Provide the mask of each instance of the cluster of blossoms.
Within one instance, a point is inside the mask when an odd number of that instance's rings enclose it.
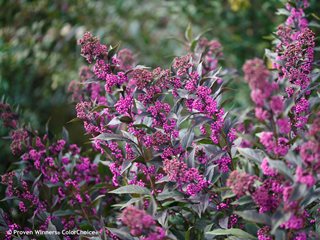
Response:
[[[62,139],[55,141],[49,138],[48,134],[41,136],[36,131],[22,127],[16,115],[8,104],[2,104],[6,110],[6,114],[1,115],[0,118],[5,124],[5,126],[10,127],[11,147],[12,153],[20,158],[19,165],[24,167],[22,170],[12,171],[8,172],[1,176],[1,184],[6,185],[5,197],[10,202],[10,206],[2,216],[1,228],[5,229],[30,231],[33,226],[40,230],[47,231],[49,224],[53,223],[58,224],[59,230],[66,229],[77,229],[86,221],[88,216],[93,216],[97,214],[97,210],[94,205],[94,199],[100,194],[104,194],[108,191],[105,189],[92,189],[92,187],[103,182],[108,183],[108,178],[104,179],[99,174],[98,169],[98,165],[94,163],[87,157],[82,156],[80,148],[75,144],[68,144],[66,140]],[[34,219],[31,225],[27,224],[22,225],[13,222],[16,214],[10,215],[15,212],[15,208],[17,209],[19,216]],[[68,214],[56,215],[56,213],[65,211],[79,212],[76,214]],[[4,238],[9,239],[13,238],[12,232],[7,232]],[[105,205],[113,199],[106,199]],[[69,236],[64,236],[68,239],[73,239]],[[113,236],[110,232],[108,236]]]
[[[128,227],[132,236],[139,236],[143,235],[144,236],[139,239],[146,240],[162,240],[166,239],[166,234],[163,228],[155,226],[155,220],[148,214],[143,210],[138,209],[132,206],[128,206],[122,213],[121,218],[122,223]]]
[[[188,168],[186,163],[175,158],[171,160],[168,159],[164,160],[163,165],[164,163],[164,167],[163,167],[165,172],[168,176],[170,181],[174,181],[177,182],[180,188],[184,189],[184,185],[186,185],[185,188],[185,192],[189,195],[195,195],[208,185],[208,181],[205,180],[203,176],[201,176],[196,168]]]

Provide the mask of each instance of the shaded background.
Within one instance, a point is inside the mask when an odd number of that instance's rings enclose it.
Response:
[[[282,19],[275,14],[276,8],[283,6],[280,0],[193,0],[189,1],[127,0],[92,1],[86,0],[53,1],[49,0],[30,1],[24,0],[0,0],[0,97],[5,96],[6,100],[15,106],[19,106],[21,116],[25,122],[30,122],[33,127],[43,130],[46,123],[50,118],[49,126],[52,132],[59,134],[64,125],[69,130],[72,142],[81,144],[85,141],[80,123],[66,124],[70,119],[74,118],[74,106],[68,103],[68,96],[66,92],[66,87],[70,81],[77,78],[78,70],[83,62],[76,42],[85,31],[89,31],[101,37],[103,42],[114,45],[121,41],[121,47],[127,47],[138,54],[139,64],[155,67],[160,66],[165,67],[170,64],[173,56],[185,53],[184,46],[178,41],[183,39],[184,31],[190,22],[194,33],[199,33],[209,28],[213,30],[204,35],[209,39],[217,39],[223,44],[225,60],[221,63],[226,67],[240,69],[245,60],[257,56],[263,56],[264,48],[271,46],[268,37]],[[0,140],[0,175],[14,159],[9,152],[9,141]],[[232,85],[238,90],[234,94],[236,103],[241,106],[248,104],[248,90],[238,77]],[[0,136],[5,136],[8,132],[0,126]]]

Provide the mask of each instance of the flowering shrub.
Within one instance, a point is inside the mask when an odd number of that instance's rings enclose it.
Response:
[[[229,185],[235,193],[239,196],[238,192],[244,193],[242,198],[250,199],[246,204],[250,203],[257,207],[260,215],[251,210],[247,210],[240,214],[244,219],[248,218],[256,222],[263,224],[258,232],[258,239],[273,239],[272,235],[280,239],[317,239],[318,217],[317,197],[318,191],[317,187],[319,172],[317,165],[319,164],[319,140],[318,136],[319,106],[319,95],[317,95],[319,83],[316,66],[314,59],[315,47],[315,35],[309,27],[308,21],[304,12],[308,5],[307,1],[296,1],[295,5],[287,5],[283,11],[287,16],[287,20],[277,28],[274,52],[266,51],[267,56],[274,66],[270,71],[259,58],[249,60],[243,65],[244,77],[251,89],[251,98],[255,104],[254,117],[250,114],[238,127],[242,140],[239,152],[246,160],[242,175],[249,179],[255,177],[257,182],[251,184],[251,190],[246,187],[241,191],[234,189],[239,186],[237,182],[229,181]],[[255,171],[256,166],[261,172],[257,175]],[[239,172],[232,172],[229,178],[237,174]],[[260,216],[255,220],[250,218],[254,216]]]
[[[190,50],[186,55],[174,58],[169,70],[158,67],[154,69],[137,65],[138,61],[130,50],[105,45],[89,32],[79,40],[82,55],[89,65],[80,69],[80,80],[71,82],[69,89],[76,104],[76,120],[82,120],[86,134],[91,138],[91,151],[83,152],[77,145],[69,143],[65,130],[63,139],[55,139],[48,133],[43,135],[22,124],[10,106],[4,103],[0,104],[0,116],[5,126],[11,129],[10,136],[12,153],[20,158],[19,167],[3,175],[1,183],[6,185],[6,208],[0,212],[0,226],[5,239],[24,237],[10,230],[27,230],[38,229],[56,231],[79,229],[97,231],[96,236],[87,239],[135,239],[154,240],[177,239],[224,239],[228,236],[232,239],[318,239],[318,186],[320,146],[320,126],[318,82],[318,71],[314,60],[315,36],[309,26],[304,10],[308,5],[307,1],[298,1],[282,10],[287,16],[286,22],[278,27],[274,51],[265,51],[272,64],[272,69],[268,69],[262,60],[257,58],[248,61],[243,65],[244,79],[249,85],[254,108],[241,116],[235,114],[236,122],[224,109],[223,93],[233,72],[219,68],[219,61],[222,57],[222,46],[218,41],[197,37],[193,39],[189,26],[186,32]],[[66,234],[64,239],[79,239],[76,235]]]

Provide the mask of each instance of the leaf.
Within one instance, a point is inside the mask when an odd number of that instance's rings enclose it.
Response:
[[[92,139],[101,140],[107,141],[114,140],[127,141],[128,139],[118,134],[107,133],[103,133],[99,135]]]
[[[122,175],[127,169],[131,167],[132,163],[132,161],[128,160],[126,160],[122,163],[121,170],[120,174]]]
[[[189,129],[185,135],[183,137],[181,141],[181,144],[182,148],[186,149],[187,147],[191,146],[192,143],[195,135],[192,127],[191,129]]]
[[[289,200],[291,201],[295,201],[302,198],[305,199],[305,197],[308,193],[309,191],[306,185],[305,184],[295,183],[293,187],[293,189]]]
[[[190,240],[191,231],[193,227],[188,227],[190,228],[186,231],[185,236],[185,240]]]
[[[188,157],[187,160],[188,167],[192,168],[195,167],[195,154],[196,148],[193,148]]]
[[[228,225],[229,217],[224,217],[220,219],[219,220],[219,226],[224,229],[227,229],[228,227]]]
[[[302,202],[302,206],[307,206],[315,201],[318,201],[316,200],[320,199],[320,189],[315,189],[317,190],[310,189],[307,196],[306,196]]]
[[[265,49],[265,55],[271,60],[275,60],[277,56],[277,54],[268,49]]]
[[[34,191],[34,189],[37,184],[40,180],[42,176],[42,172],[33,182],[32,187],[32,191]]]
[[[150,190],[144,187],[143,187],[136,185],[126,185],[109,192],[109,193],[120,194],[137,194],[146,195],[150,195]]]
[[[213,144],[213,141],[209,138],[199,138],[201,139],[197,139],[196,142],[199,144]]]
[[[276,13],[278,15],[284,15],[288,16],[290,13],[287,9],[283,8],[279,8]]]
[[[11,197],[8,196],[0,200],[2,202],[4,202],[10,200],[18,199],[18,197],[16,196],[9,196]]]
[[[211,235],[215,235],[219,236],[224,235],[230,235],[242,238],[243,239],[257,239],[257,238],[250,234],[240,229],[236,228],[233,228],[229,229],[216,229],[212,231],[208,232],[206,232],[206,234]]]
[[[190,42],[192,39],[192,28],[190,23],[189,23],[186,29],[185,34],[185,39]]]
[[[185,89],[177,89],[177,94],[178,92],[179,97],[183,98],[187,98],[189,96],[189,92]]]
[[[138,198],[131,198],[130,200],[124,203],[120,203],[112,205],[112,207],[120,207],[120,209],[126,208],[126,207],[134,204],[135,203],[140,201],[142,199]]]
[[[239,206],[244,205],[250,203],[252,203],[252,200],[250,196],[243,196],[241,197],[237,200],[231,203],[233,205],[241,205]]]
[[[197,45],[198,41],[196,40],[192,40],[192,41],[190,45],[190,50],[192,53],[195,49]]]
[[[247,210],[243,211],[235,211],[235,214],[239,215],[239,216],[248,221],[254,222],[257,223],[261,223],[269,225],[271,224],[271,220],[269,216],[265,214],[259,213],[255,210]]]
[[[291,174],[289,169],[283,161],[277,160],[272,160],[268,161],[270,167],[277,170],[281,173],[285,175],[292,180],[293,180],[293,178],[292,174]]]
[[[131,118],[128,116],[122,116],[120,119],[121,122],[126,123],[131,123],[132,122],[132,118]]]
[[[200,77],[202,75],[202,71],[203,67],[202,66],[202,62],[198,64],[200,65],[197,66],[197,72]]]
[[[116,52],[117,52],[119,48],[121,43],[119,42],[114,46],[110,46],[110,47],[108,51],[108,58],[112,59],[110,58],[113,56],[114,56]]]
[[[252,160],[259,164],[261,164],[264,156],[262,151],[249,148],[237,148],[238,151],[241,155],[250,160]]]
[[[62,133],[63,139],[67,142],[69,142],[69,135],[68,131],[64,126],[62,129]]]
[[[161,201],[169,199],[173,199],[177,201],[180,201],[184,199],[184,195],[181,193],[177,191],[168,191],[166,188],[164,191],[158,194],[157,199],[157,200]]]
[[[60,217],[72,215],[75,215],[75,212],[71,210],[60,210],[53,212],[53,216]]]
[[[138,145],[138,142],[137,137],[130,133],[123,130],[121,130],[122,133],[124,137],[130,140],[132,141],[130,142],[136,143],[134,144]]]
[[[82,120],[78,118],[74,118],[72,119],[66,123],[68,124],[69,123],[75,122],[79,122]]]
[[[223,200],[237,196],[230,190],[229,191],[223,192],[222,195],[222,200]]]
[[[118,117],[114,117],[107,125],[117,125],[121,123],[121,122]]]
[[[114,234],[122,239],[131,240],[135,240],[135,238],[134,238],[127,232],[130,232],[125,229],[121,229],[111,228],[107,227],[108,230]]]
[[[92,202],[95,202],[100,199],[106,196],[105,194],[100,194],[102,195],[99,195],[96,197],[95,198]]]
[[[320,24],[314,21],[311,21],[309,24],[310,27],[313,27],[320,28]]]
[[[288,221],[291,215],[291,212],[284,213],[279,210],[278,210],[273,214],[272,219],[272,227],[271,234],[274,234],[280,225],[285,222]]]
[[[50,234],[46,234],[45,236],[47,240],[60,240],[60,237],[58,235]],[[48,226],[47,230],[50,231],[57,231],[56,227],[55,226],[50,220]]]

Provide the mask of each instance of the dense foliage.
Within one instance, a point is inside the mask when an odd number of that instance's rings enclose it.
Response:
[[[6,188],[3,207],[0,211],[0,221],[1,237],[8,239],[31,239],[21,231],[42,230],[61,232],[66,229],[87,231],[86,239],[135,239],[154,240],[177,239],[219,239],[300,240],[320,238],[319,205],[320,147],[319,66],[317,51],[317,15],[308,14],[308,0],[298,0],[287,4],[277,12],[284,15],[285,21],[278,26],[274,35],[272,49],[265,51],[266,61],[256,58],[247,60],[243,66],[244,81],[249,85],[252,106],[241,109],[225,110],[230,102],[228,90],[236,77],[235,71],[221,66],[221,60],[227,57],[219,40],[209,40],[201,35],[194,36],[190,24],[185,33],[187,52],[160,67],[152,68],[140,65],[137,57],[131,50],[114,45],[106,45],[89,32],[84,33],[78,42],[81,54],[87,64],[80,69],[79,79],[70,82],[68,89],[75,104],[76,116],[71,122],[81,122],[90,141],[88,151],[69,141],[67,130],[63,130],[63,138],[56,140],[49,131],[43,134],[24,124],[12,107],[4,101],[0,105],[0,117],[4,126],[9,129],[12,154],[20,159],[2,177],[1,182]],[[41,236],[48,239],[79,239],[70,233],[64,236],[60,234]],[[240,6],[247,6],[248,1],[230,1],[235,11]],[[97,231],[96,236],[90,236],[89,231]]]

